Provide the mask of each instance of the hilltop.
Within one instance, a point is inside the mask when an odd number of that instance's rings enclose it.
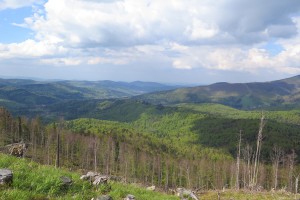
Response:
[[[138,99],[144,100],[150,103],[157,104],[166,104],[189,103],[217,103],[230,106],[235,108],[244,109],[274,108],[278,107],[282,108],[287,107],[295,107],[299,106],[300,98],[300,75],[282,80],[267,82],[239,83],[231,83],[221,82],[206,86],[201,86],[186,88],[181,88],[169,91],[153,92],[155,93],[146,94],[136,97]]]

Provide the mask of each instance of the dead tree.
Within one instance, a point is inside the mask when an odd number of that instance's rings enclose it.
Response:
[[[251,187],[256,187],[257,185],[257,179],[258,175],[259,163],[260,156],[262,143],[263,135],[262,136],[264,126],[265,124],[265,120],[263,112],[260,120],[260,124],[257,138],[256,147],[255,155],[254,159],[253,174],[251,185]]]
[[[274,190],[276,190],[278,185],[278,176],[279,164],[283,161],[284,151],[279,147],[275,145],[273,148],[271,155],[272,165],[273,165],[274,181]]]
[[[239,190],[240,188],[239,176],[240,172],[240,162],[241,146],[242,136],[242,132],[240,129],[239,138],[238,146],[237,159],[237,163],[236,178],[236,189]]]
[[[289,183],[288,188],[291,193],[293,190],[293,177],[295,165],[296,154],[294,150],[293,149],[291,154],[287,155],[288,167],[289,168],[288,177],[289,178],[288,183],[288,185]]]

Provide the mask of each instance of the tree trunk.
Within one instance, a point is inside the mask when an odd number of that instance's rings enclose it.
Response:
[[[262,134],[263,128],[265,124],[264,117],[264,116],[263,112],[261,118],[260,123],[259,130],[257,138],[256,149],[254,160],[253,175],[251,185],[251,187],[256,187],[257,185],[257,181],[259,165],[259,161],[262,142],[263,137]]]
[[[239,137],[238,148],[237,159],[237,163],[236,178],[236,189],[238,190],[240,189],[239,182],[240,165],[240,161],[241,145],[242,135],[242,131],[240,129]]]

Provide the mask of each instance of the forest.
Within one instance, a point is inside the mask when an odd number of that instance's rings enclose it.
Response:
[[[46,124],[41,117],[30,118],[12,115],[7,109],[1,107],[0,114],[0,134],[2,150],[8,152],[7,145],[22,141],[28,144],[28,149],[23,156],[39,163],[76,170],[81,169],[97,171],[106,174],[122,177],[128,183],[138,182],[147,185],[154,185],[166,191],[179,187],[191,188],[197,191],[230,189],[265,190],[282,190],[298,193],[297,185],[300,174],[297,158],[299,154],[299,145],[300,137],[298,133],[299,127],[298,121],[300,113],[295,110],[287,111],[268,111],[264,113],[265,119],[261,123],[261,111],[243,111],[216,104],[180,104],[175,107],[155,106],[138,101],[126,101],[125,105],[118,102],[118,106],[129,107],[132,111],[129,117],[115,113],[110,116],[103,114],[102,119],[84,118],[69,120],[61,118]],[[259,131],[262,135],[259,153],[256,146]],[[114,104],[102,103],[98,104],[103,110]],[[283,115],[289,116],[288,121]]]
[[[187,188],[202,194],[209,191],[239,191],[258,192],[274,191],[290,194],[299,192],[298,184],[300,175],[299,161],[297,155],[300,155],[300,113],[297,101],[297,87],[299,76],[284,80],[255,84],[233,84],[221,83],[205,86],[169,90],[168,86],[154,83],[86,82],[75,81],[49,82],[36,82],[28,80],[2,80],[0,119],[0,152],[23,157],[30,161],[58,168],[64,168],[74,171],[93,171],[120,178],[126,183],[137,183],[146,186],[154,185],[161,191],[169,193],[177,188]],[[21,155],[14,147],[16,144],[27,148]],[[248,88],[250,93],[246,94],[243,88]],[[219,92],[224,89],[229,95]],[[283,98],[286,102],[277,100]],[[141,95],[135,96],[141,91]]]

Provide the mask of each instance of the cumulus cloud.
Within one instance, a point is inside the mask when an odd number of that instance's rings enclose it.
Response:
[[[147,44],[156,44],[162,41],[174,41],[179,43],[208,44],[219,43],[231,43],[238,44],[242,43],[251,44],[263,41],[273,37],[286,38],[297,34],[295,24],[291,19],[290,15],[299,11],[300,1],[288,0],[284,1],[278,0],[255,0],[251,1],[245,0],[221,0],[217,3],[206,0],[200,1],[196,0],[192,0],[188,2],[181,0],[170,0],[166,1],[154,0],[142,0],[138,1],[132,0],[117,1],[53,0],[49,0],[45,5],[45,11],[44,15],[36,15],[26,20],[27,25],[37,32],[37,39],[49,39],[49,37],[60,39],[66,45],[78,47],[109,46],[127,46]]]
[[[217,1],[205,0],[174,0],[85,0],[48,0],[41,9],[35,10],[32,16],[26,18],[21,26],[31,29],[34,33],[34,39],[17,44],[0,45],[0,58],[4,59],[30,57],[40,58],[40,63],[59,65],[126,65],[150,62],[154,59],[163,64],[167,63],[176,69],[187,70],[202,68],[229,71],[241,71],[254,72],[261,69],[272,70],[278,72],[299,73],[300,31],[300,1],[290,0],[221,0]],[[36,0],[25,1],[0,1],[0,9],[24,6],[40,1]],[[270,41],[274,41],[284,49],[276,55],[272,55],[262,46]]]

